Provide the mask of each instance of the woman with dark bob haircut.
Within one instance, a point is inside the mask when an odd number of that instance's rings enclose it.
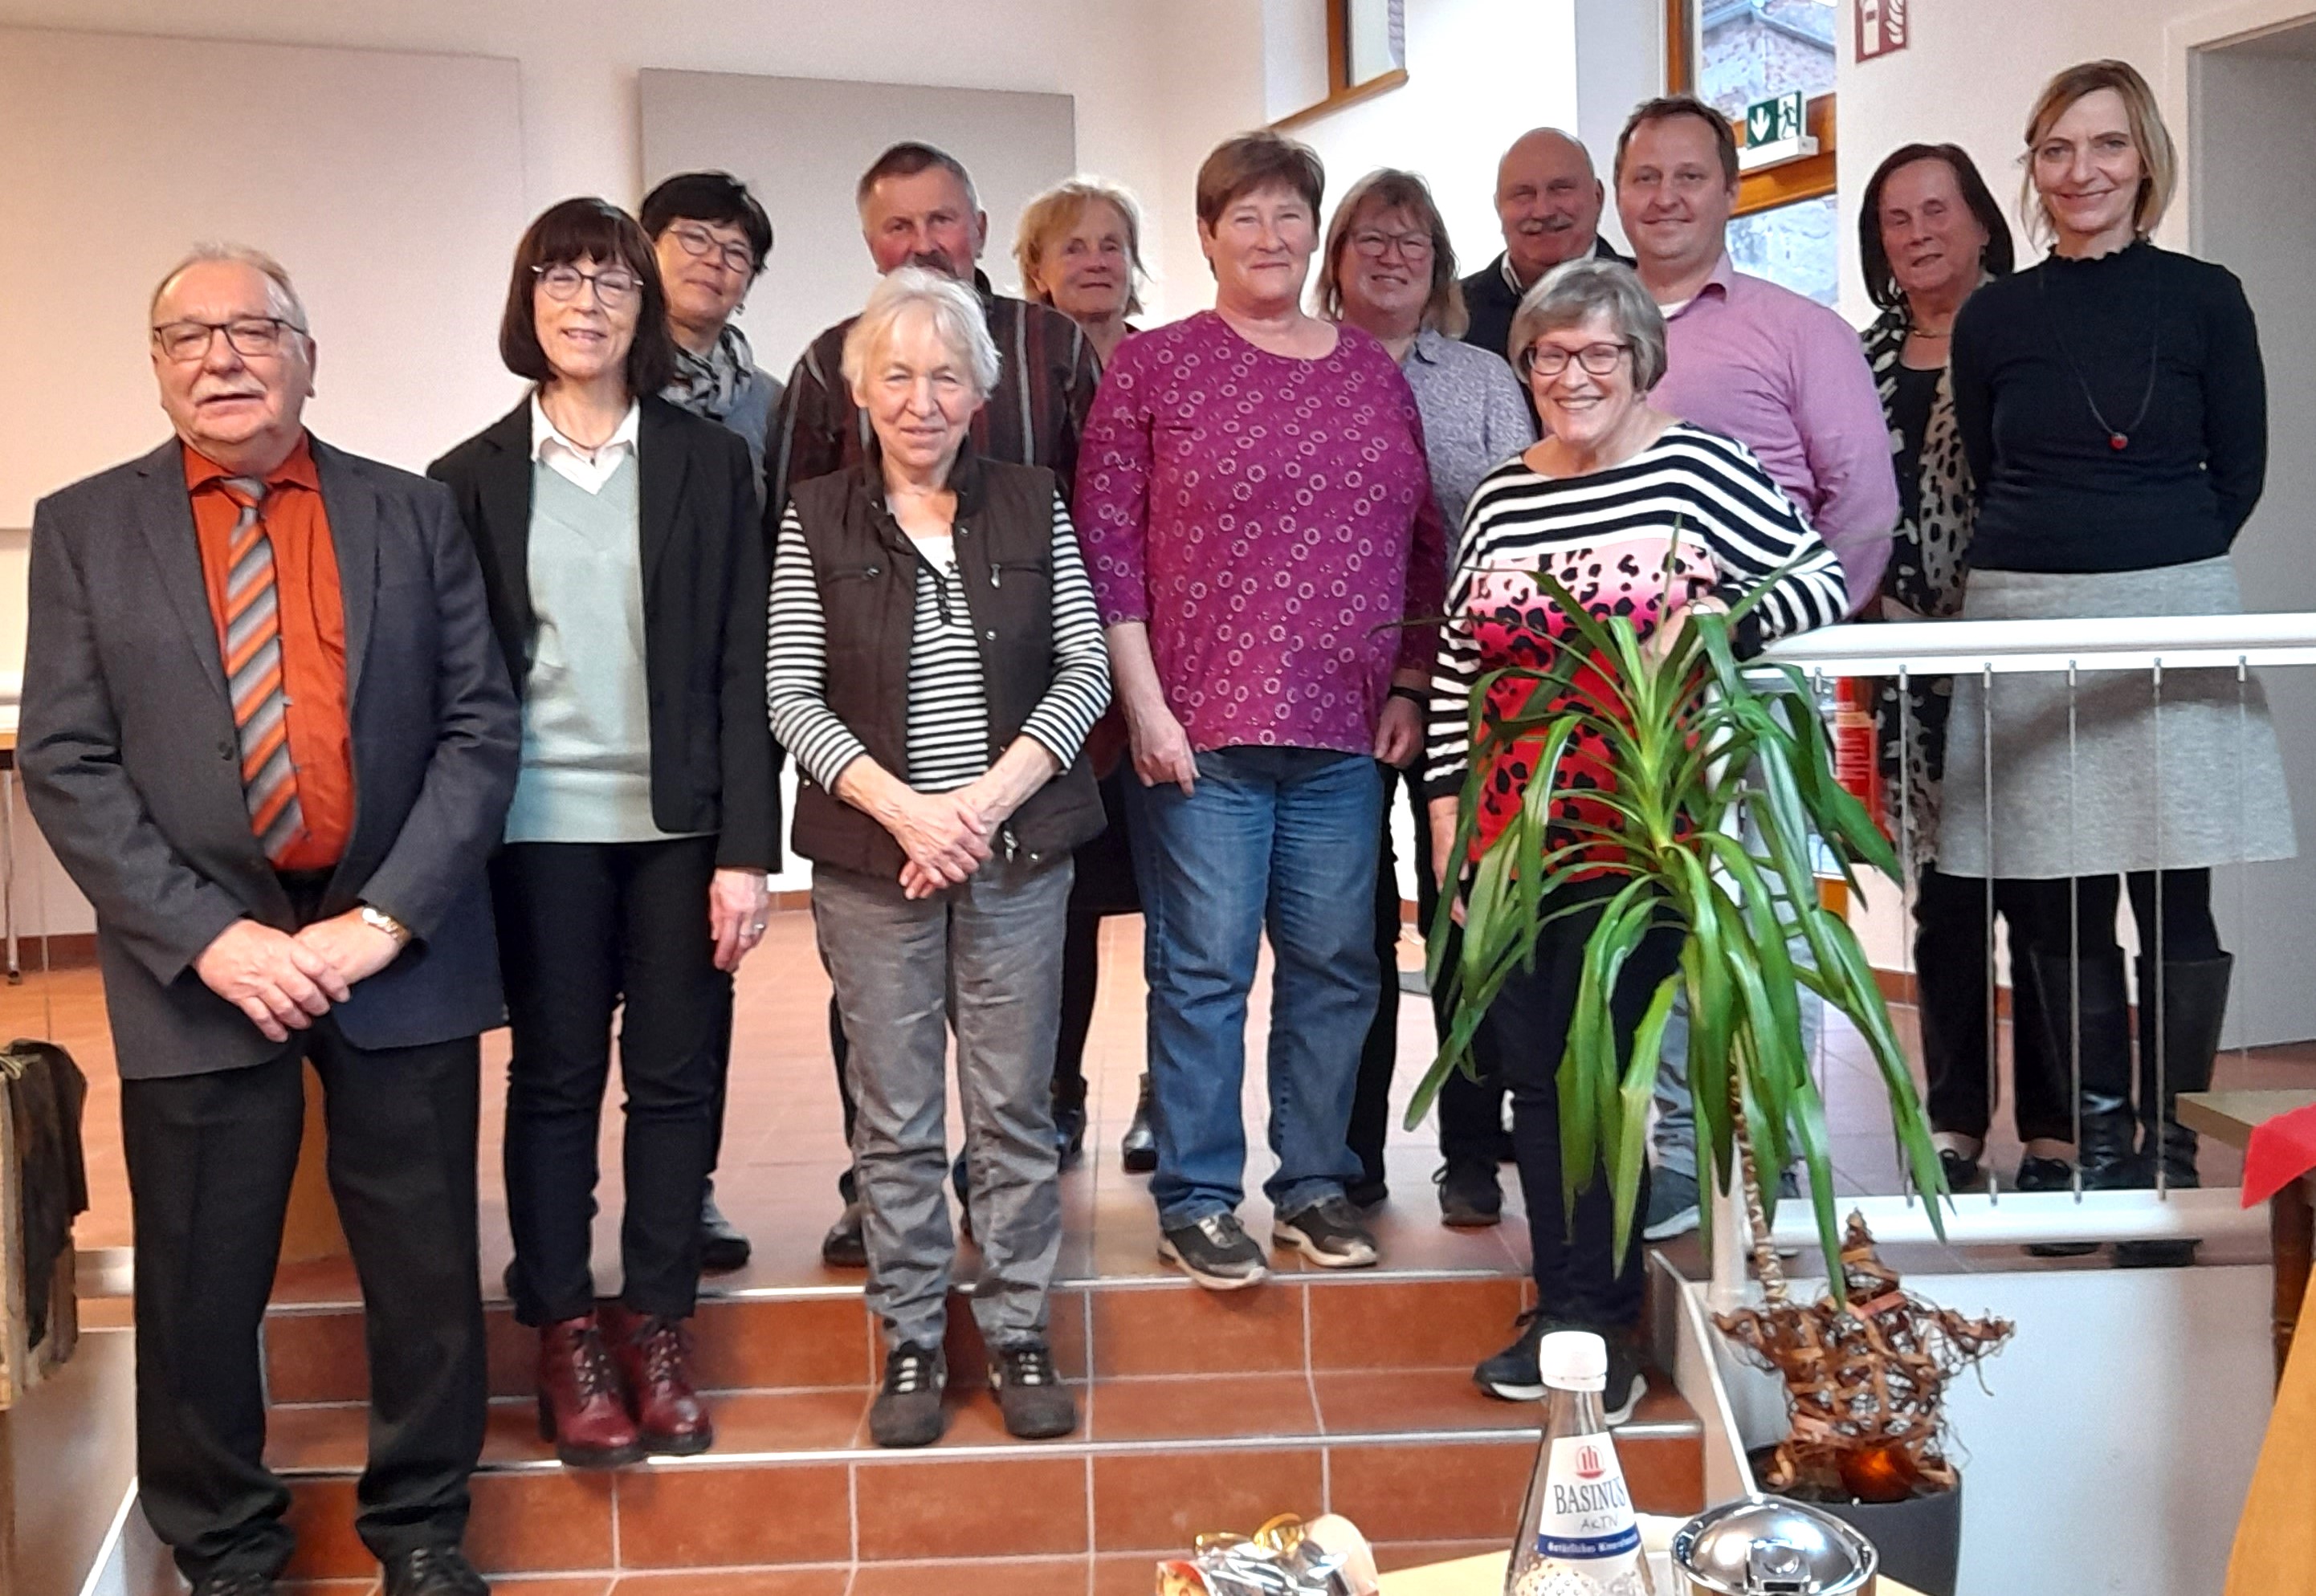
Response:
[[[718,1026],[735,969],[765,931],[766,873],[776,863],[776,788],[762,677],[768,580],[749,455],[739,436],[657,397],[673,366],[656,254],[635,219],[599,199],[574,199],[544,212],[518,245],[500,341],[506,366],[536,385],[515,411],[434,463],[429,474],[450,485],[481,558],[493,622],[523,705],[522,764],[492,880],[512,1034],[504,1141],[505,1183],[515,1255],[506,1279],[518,1319],[540,1330],[537,1383],[541,1431],[570,1467],[610,1467],[651,1453],[696,1453],[712,1443],[711,1422],[690,1385],[689,1330],[699,1272],[699,1219],[710,1151]],[[600,1112],[609,1074],[611,1015],[623,1002],[619,1051],[626,1116],[621,1298],[599,1318],[590,1262]]]
[[[1964,301],[1983,284],[2010,276],[2015,255],[2010,228],[1970,156],[1957,146],[1912,143],[1893,151],[1869,180],[1859,219],[1860,262],[1869,293],[1884,312],[1862,336],[1890,430],[1902,510],[1877,599],[1880,619],[1944,619],[1960,614],[1977,498],[1955,417],[1949,354],[1951,330]],[[1902,696],[1894,678],[1875,683],[1876,738],[1889,794],[1885,824],[1907,849],[1914,870],[1915,962],[1930,1117],[1948,1184],[1958,1192],[1979,1183],[1994,1094],[1986,1017],[1989,921],[1982,883],[1940,873],[1936,851],[1952,680],[1914,677]],[[2014,1117],[2025,1151],[2012,1184],[2026,1191],[2064,1189],[2071,1182],[2071,1113],[2044,1035],[2038,991],[2031,980],[2014,981]],[[2009,882],[1997,882],[1993,906],[2009,917],[2018,906]]]

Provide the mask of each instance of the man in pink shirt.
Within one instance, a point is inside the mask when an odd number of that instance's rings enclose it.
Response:
[[[1834,312],[1769,281],[1733,269],[1724,236],[1738,195],[1738,154],[1728,121],[1693,96],[1647,101],[1635,111],[1619,137],[1614,172],[1618,208],[1642,282],[1667,316],[1669,372],[1652,395],[1659,407],[1746,444],[1842,561],[1852,614],[1870,601],[1880,582],[1900,507],[1886,422],[1857,333]]]

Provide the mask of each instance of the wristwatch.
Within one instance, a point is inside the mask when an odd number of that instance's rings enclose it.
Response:
[[[359,905],[359,916],[363,924],[385,933],[394,939],[398,946],[405,946],[413,940],[413,935],[409,929],[392,916],[367,902]]]

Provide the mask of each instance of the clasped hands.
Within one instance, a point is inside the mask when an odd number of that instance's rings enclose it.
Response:
[[[901,800],[888,827],[908,857],[898,879],[907,899],[923,899],[967,880],[993,853],[993,839],[1010,810],[995,803],[979,782],[952,791],[930,794],[913,792]]]
[[[194,971],[209,989],[241,1010],[271,1042],[286,1042],[291,1031],[307,1029],[334,1004],[347,1001],[353,985],[384,969],[400,951],[401,944],[389,933],[363,920],[358,909],[308,925],[293,935],[249,918],[228,925],[193,961]]]

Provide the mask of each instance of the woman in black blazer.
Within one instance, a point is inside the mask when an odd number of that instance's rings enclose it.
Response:
[[[504,1146],[505,1184],[516,1255],[508,1277],[519,1320],[539,1327],[539,1424],[567,1465],[610,1467],[649,1452],[695,1453],[712,1443],[712,1424],[690,1386],[688,1330],[698,1280],[698,1219],[712,1149],[711,1109],[732,971],[762,935],[779,820],[764,689],[766,571],[747,449],[736,435],[656,398],[673,363],[655,252],[635,220],[601,200],[558,203],[533,223],[519,247],[499,342],[508,368],[539,385],[517,410],[436,462],[430,474],[451,485],[480,555],[494,629],[523,703],[522,764],[493,881],[512,1036]],[[600,1113],[609,1075],[611,1015],[624,1000],[619,1053],[627,1112],[621,1299],[599,1318],[590,1262]]]

